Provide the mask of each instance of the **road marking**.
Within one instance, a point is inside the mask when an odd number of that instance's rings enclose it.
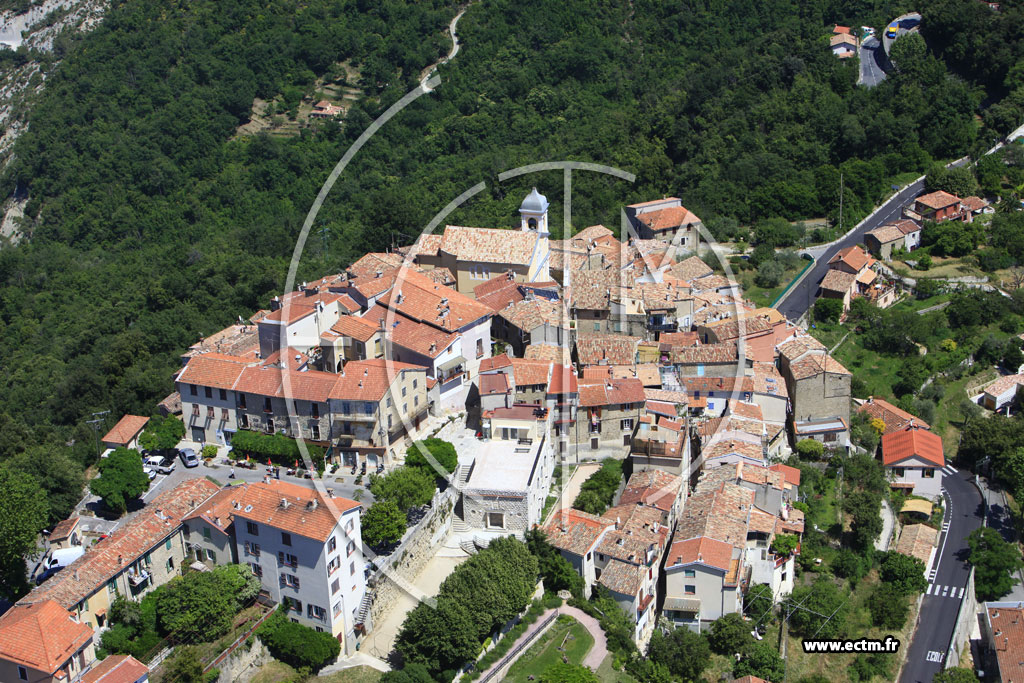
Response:
[[[925,595],[930,595],[934,586],[934,584],[929,584],[926,591]]]
[[[926,661],[931,662],[942,663],[944,658],[944,653],[937,651],[928,651],[926,657]]]
[[[952,470],[952,472],[957,473],[958,471],[956,468],[951,465],[947,465],[948,469]]]
[[[964,594],[965,590],[964,586],[959,589],[959,593],[957,596],[958,599],[962,598]]]
[[[942,596],[945,598],[950,588],[949,586],[945,586],[943,589]]]

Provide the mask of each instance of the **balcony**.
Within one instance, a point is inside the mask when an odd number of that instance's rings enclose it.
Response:
[[[133,588],[137,588],[145,583],[150,577],[149,573],[143,569],[138,572],[136,572],[130,569],[127,575],[129,583]]]
[[[647,321],[647,327],[650,331],[657,332],[672,332],[677,330],[677,323],[673,321]]]
[[[332,408],[332,417],[355,421],[365,422],[363,421],[375,422],[377,418],[377,414],[376,405],[371,403],[368,410],[365,404],[339,404]]]
[[[648,608],[654,600],[654,594],[650,594],[645,597],[641,599],[637,606],[637,618],[639,619]]]

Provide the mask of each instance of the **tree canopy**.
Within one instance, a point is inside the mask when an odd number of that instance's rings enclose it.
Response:
[[[90,489],[93,494],[99,496],[107,507],[113,511],[123,514],[127,509],[127,504],[149,489],[149,479],[144,471],[140,453],[134,450],[121,447],[116,449],[106,458],[101,460],[99,466],[100,476],[90,481]]]
[[[1024,567],[1019,549],[1016,544],[1005,541],[997,530],[990,527],[982,527],[969,534],[967,541],[969,550],[968,561],[975,568],[975,591],[979,601],[997,600],[1007,594],[1017,582],[1015,573]]]

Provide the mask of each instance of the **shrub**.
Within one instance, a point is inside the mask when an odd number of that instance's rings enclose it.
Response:
[[[315,673],[339,656],[341,644],[329,633],[316,631],[311,628],[288,620],[284,613],[284,608],[279,608],[277,612],[265,621],[258,630],[259,637],[275,658],[298,669],[305,669]]]
[[[718,654],[729,656],[743,651],[753,641],[750,625],[737,613],[729,613],[712,622],[708,636],[708,640],[712,651]]]
[[[446,441],[432,437],[415,443],[407,449],[405,465],[415,467],[425,467],[439,475],[450,474],[458,467],[458,457],[454,446]],[[437,472],[434,465],[424,456],[423,450],[426,450],[444,472]]]
[[[799,441],[796,445],[796,450],[799,456],[803,458],[815,460],[821,459],[824,454],[824,445],[820,442],[810,438]]]
[[[894,630],[902,628],[905,623],[909,609],[905,596],[895,587],[889,584],[879,584],[868,598],[868,608],[871,614],[873,626]]]
[[[581,486],[581,491],[573,505],[573,507],[598,515],[602,514],[611,504],[622,478],[622,461],[609,458],[603,461],[600,469],[589,477]]]
[[[238,430],[232,439],[232,446],[231,457],[237,459],[244,459],[248,454],[260,460],[268,459],[274,464],[288,467],[292,467],[297,459],[302,458],[297,442],[293,439],[280,434],[267,435],[245,430]],[[314,444],[307,444],[306,447],[316,469],[321,469],[324,465],[324,448]]]
[[[822,322],[835,323],[839,321],[843,311],[843,305],[841,300],[829,298],[820,298],[814,305],[813,311],[815,320]]]

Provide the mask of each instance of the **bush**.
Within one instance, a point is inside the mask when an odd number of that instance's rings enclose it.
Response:
[[[718,654],[728,656],[742,652],[753,640],[751,633],[751,626],[737,613],[729,613],[712,622],[708,636],[708,640],[712,651]]]
[[[609,458],[603,461],[600,469],[589,477],[581,486],[581,491],[572,507],[594,514],[600,515],[611,505],[622,479],[622,461]]]
[[[407,466],[427,468],[441,476],[454,472],[458,465],[458,457],[454,446],[449,442],[432,437],[415,443],[407,449],[405,462]],[[434,465],[424,456],[423,450],[427,451],[444,472],[437,472]]]
[[[261,461],[268,459],[274,464],[286,467],[293,467],[296,461],[302,457],[296,440],[280,434],[262,434],[246,430],[238,430],[232,439],[232,446],[231,457],[235,459],[244,459],[248,454]],[[313,444],[306,444],[307,450],[316,470],[321,470],[324,466],[325,452],[323,447]]]
[[[784,273],[784,269],[782,265],[775,261],[765,261],[758,266],[754,281],[758,286],[768,289],[777,287],[781,282]]]
[[[920,559],[892,551],[888,551],[884,554],[879,571],[879,575],[882,581],[890,586],[901,595],[910,595],[923,591],[927,586],[927,581],[924,576],[925,566]]]
[[[813,311],[814,315],[814,319],[820,322],[833,323],[838,323],[843,311],[843,305],[841,300],[830,298],[819,298],[814,305]]]
[[[868,599],[868,608],[871,614],[873,625],[880,628],[898,630],[904,626],[909,610],[906,597],[894,586],[884,583],[877,586]]]
[[[798,455],[802,458],[814,460],[820,460],[824,454],[824,445],[820,442],[816,440],[807,438],[800,441],[796,444],[796,450]]]
[[[420,507],[430,502],[436,490],[435,479],[433,472],[421,467],[402,466],[381,477],[374,475],[370,476],[369,488],[378,501],[391,500],[401,512],[407,513],[412,509]]]
[[[329,633],[318,631],[287,619],[284,607],[280,607],[277,612],[265,621],[257,631],[258,636],[275,658],[297,669],[303,669],[315,673],[339,656],[341,643]]]
[[[210,459],[214,458],[217,454],[218,450],[217,446],[212,444],[204,445],[201,451],[201,457],[205,459]]]
[[[407,527],[407,518],[405,513],[398,508],[394,501],[388,500],[380,500],[374,502],[363,516],[361,524],[361,530],[362,540],[371,547],[375,547],[396,542],[401,539]]]

